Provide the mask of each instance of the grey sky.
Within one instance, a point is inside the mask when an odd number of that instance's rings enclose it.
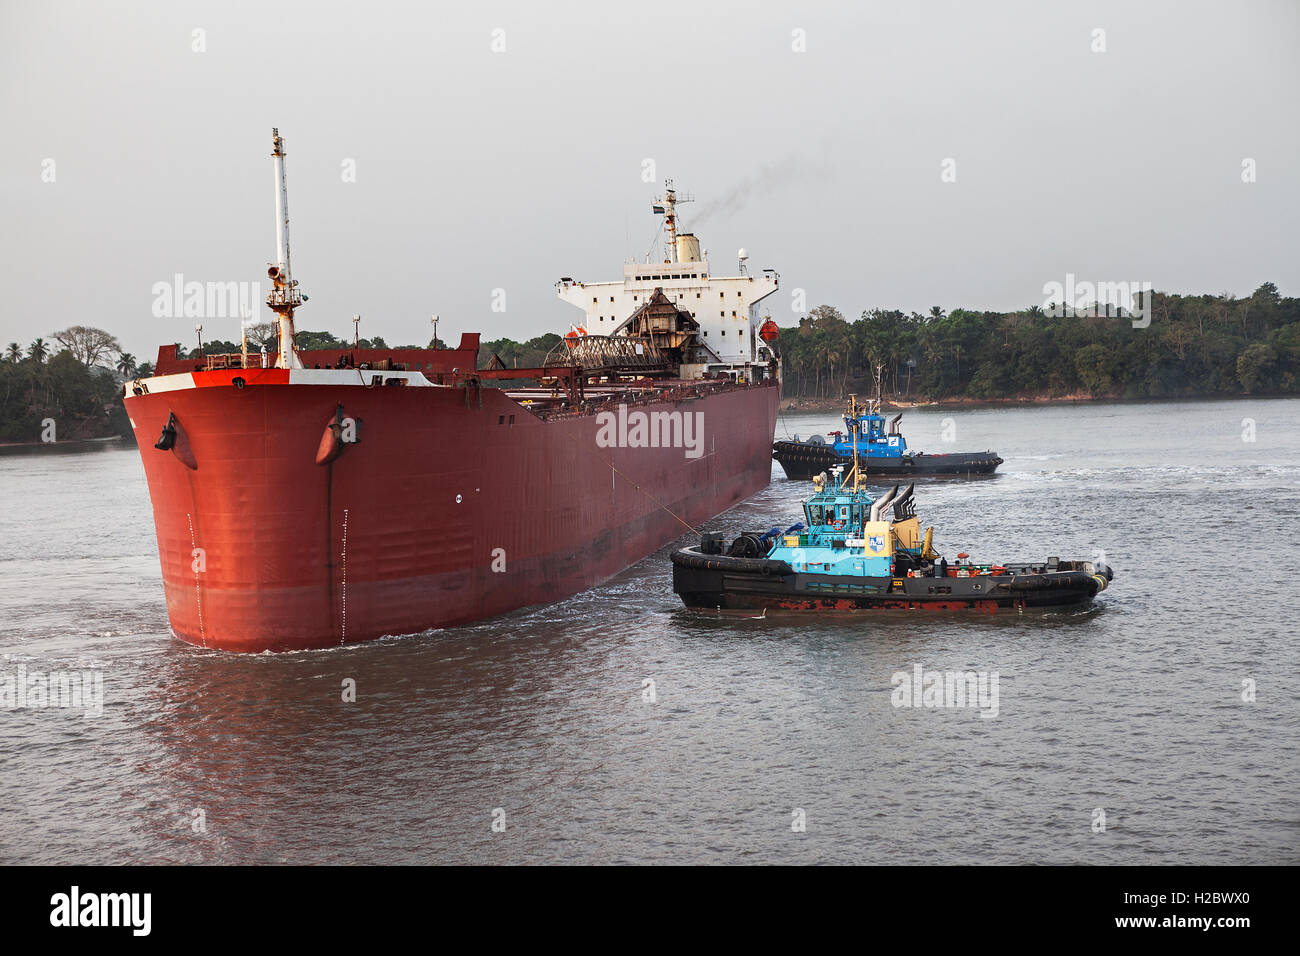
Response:
[[[1187,3],[481,3],[85,3],[0,1],[0,289],[0,342],[23,342],[75,323],[106,327],[143,361],[164,341],[193,342],[193,320],[153,317],[153,284],[181,272],[187,280],[261,282],[275,248],[270,129],[278,125],[287,143],[294,272],[309,297],[298,326],[349,335],[353,312],[391,344],[428,341],[434,311],[448,340],[467,330],[519,338],[566,329],[581,313],[555,300],[553,283],[561,274],[595,282],[619,277],[623,260],[644,255],[660,223],[648,210],[665,176],[698,199],[681,209],[684,229],[695,226],[718,274],[734,272],[736,249],[748,248],[751,268],[776,267],[784,289],[767,301],[779,323],[792,323],[791,289],[806,289],[808,307],[830,302],[852,316],[871,306],[1016,308],[1042,301],[1042,284],[1066,278],[1149,281],[1163,291],[1248,293],[1265,280],[1300,296],[1300,6],[1293,2]],[[208,320],[204,337],[237,338],[238,320]],[[642,182],[643,159],[653,158],[660,184]],[[1242,183],[1243,159],[1255,159],[1258,182]],[[944,159],[956,160],[956,182],[940,181]],[[506,312],[491,311],[495,288],[506,289]],[[192,52],[194,29],[205,30],[206,52]],[[1105,30],[1105,53],[1093,53],[1094,28]],[[344,160],[356,160],[356,182],[341,178]],[[54,159],[55,182],[42,182],[44,160]],[[806,52],[793,51],[793,30],[804,30]],[[490,49],[496,28],[504,31],[505,52]]]

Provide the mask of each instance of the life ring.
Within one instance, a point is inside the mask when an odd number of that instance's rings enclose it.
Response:
[[[832,522],[832,528],[836,530],[842,530],[845,526],[845,522],[843,521],[836,520]]]

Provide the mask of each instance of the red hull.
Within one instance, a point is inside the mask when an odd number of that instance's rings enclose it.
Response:
[[[203,373],[204,386],[126,396],[150,491],[170,623],[175,636],[200,646],[250,652],[320,648],[466,623],[524,606],[555,601],[604,581],[687,530],[661,504],[693,525],[704,521],[767,486],[779,390],[775,383],[725,389],[694,400],[639,406],[640,411],[703,412],[703,455],[690,459],[682,448],[599,448],[595,415],[540,420],[498,389],[468,387],[370,388],[339,384],[265,384],[286,372],[248,370],[246,388],[233,388],[230,375]],[[327,464],[316,464],[324,429],[341,403],[346,415],[362,421],[360,439]],[[172,413],[180,434],[174,451],[157,450],[153,444]]]

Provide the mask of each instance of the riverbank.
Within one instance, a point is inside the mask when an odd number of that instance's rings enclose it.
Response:
[[[129,440],[119,434],[100,438],[78,439],[50,442],[37,441],[33,442],[0,443],[0,454],[36,454],[44,452],[53,454],[91,450],[127,444]]]
[[[1022,396],[1003,398],[954,397],[931,401],[904,401],[885,399],[882,406],[887,410],[999,407],[1023,407],[1045,405],[1111,404],[1120,403],[1126,404],[1274,399],[1297,397],[1289,393],[1263,393],[1246,395],[1207,395],[1151,397],[1095,396],[1087,394],[1074,394],[1062,396]],[[834,399],[783,398],[780,405],[781,411],[803,411],[816,412],[839,411],[846,407],[847,397]],[[866,403],[868,396],[858,395],[859,402]]]

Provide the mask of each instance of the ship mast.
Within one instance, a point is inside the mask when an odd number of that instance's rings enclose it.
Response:
[[[665,218],[664,229],[668,236],[667,245],[668,262],[677,262],[677,221],[675,209],[678,202],[686,203],[694,200],[690,194],[678,200],[672,179],[665,179],[665,197],[652,205],[653,212],[663,214]]]
[[[268,275],[274,285],[267,298],[268,307],[279,316],[279,352],[277,368],[303,368],[302,362],[297,354],[293,319],[295,309],[306,301],[291,274],[289,246],[289,228],[284,144],[277,129],[273,129],[273,162],[276,185],[276,215],[277,261],[269,266]]]

